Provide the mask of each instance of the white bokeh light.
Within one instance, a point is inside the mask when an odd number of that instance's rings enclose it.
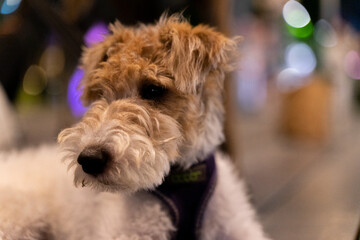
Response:
[[[283,10],[283,16],[287,24],[293,27],[297,28],[301,28],[305,26],[309,23],[311,19],[309,14],[303,5],[302,6],[299,2],[292,0],[290,0],[284,5]]]
[[[292,68],[286,68],[281,71],[278,75],[276,80],[277,88],[282,92],[289,92],[294,91],[306,85],[309,79],[305,77],[300,74],[296,69]]]
[[[333,47],[337,44],[338,40],[337,39],[337,35],[333,27],[326,21],[322,19],[315,24],[315,39],[317,42],[319,44],[324,47]]]
[[[285,57],[285,59],[286,67],[294,69],[296,69],[301,76],[306,76],[312,73],[314,70],[317,64],[316,58],[314,53],[310,47],[307,44],[303,43],[293,43],[286,48]]]

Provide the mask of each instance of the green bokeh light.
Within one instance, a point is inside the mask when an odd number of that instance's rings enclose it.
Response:
[[[291,35],[302,39],[310,37],[313,33],[314,31],[314,27],[311,21],[307,24],[307,25],[301,28],[297,28],[293,27],[288,24],[286,24],[288,30]]]

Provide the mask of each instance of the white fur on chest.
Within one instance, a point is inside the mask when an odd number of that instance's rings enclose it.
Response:
[[[169,239],[170,233],[175,230],[165,206],[152,194],[144,192],[131,195],[124,195],[116,193],[98,193],[85,188],[75,188],[72,183],[71,173],[66,173],[65,165],[59,164],[60,160],[48,156],[56,156],[60,158],[57,147],[52,146],[44,146],[37,149],[26,150],[19,153],[0,153],[0,236],[11,233],[8,239],[15,239],[19,236],[26,234],[29,239],[37,239],[39,231],[50,231],[52,236],[56,239],[78,240],[83,239]],[[235,176],[230,162],[223,154],[216,154],[216,159],[218,170],[218,178],[217,185],[205,212],[201,236],[203,240],[218,239],[265,239],[260,226],[255,219],[254,211],[248,202],[243,185]]]

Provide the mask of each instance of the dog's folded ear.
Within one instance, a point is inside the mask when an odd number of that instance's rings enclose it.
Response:
[[[176,84],[179,90],[187,92],[195,92],[198,85],[204,82],[208,74],[213,71],[220,71],[224,72],[233,70],[237,66],[237,62],[239,58],[239,47],[242,37],[229,38],[211,28],[205,25],[200,25],[193,27],[185,20],[181,16],[175,15],[168,18],[164,18],[160,20],[160,40],[167,51],[167,64],[174,74]]]
[[[105,40],[92,45],[89,47],[83,47],[83,53],[81,59],[81,65],[85,72],[90,72],[94,69],[102,62],[106,61],[109,53],[110,47],[114,46],[114,39],[108,40],[110,39],[105,38]],[[121,44],[126,37],[132,38],[128,35],[131,35],[132,31],[128,28],[123,25],[118,21],[113,22],[115,23],[109,25],[109,29],[112,35],[114,35],[117,44]]]
[[[132,29],[123,25],[119,21],[115,21],[114,23],[109,25],[109,29],[111,37],[106,37],[105,40],[92,45],[89,47],[84,47],[81,59],[81,66],[84,71],[84,76],[82,81],[79,87],[83,87],[82,101],[85,105],[89,105],[93,100],[98,99],[101,91],[104,91],[104,86],[99,86],[95,83],[98,81],[89,81],[95,73],[99,66],[104,63],[108,60],[108,56],[117,51],[121,45],[127,38],[131,39],[133,35]]]

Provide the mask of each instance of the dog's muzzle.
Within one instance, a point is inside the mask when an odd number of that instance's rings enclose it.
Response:
[[[83,150],[79,155],[77,161],[82,167],[83,171],[88,174],[95,176],[96,176],[104,172],[108,163],[110,160],[110,155],[108,151],[106,149],[94,146],[90,147],[88,147]]]

